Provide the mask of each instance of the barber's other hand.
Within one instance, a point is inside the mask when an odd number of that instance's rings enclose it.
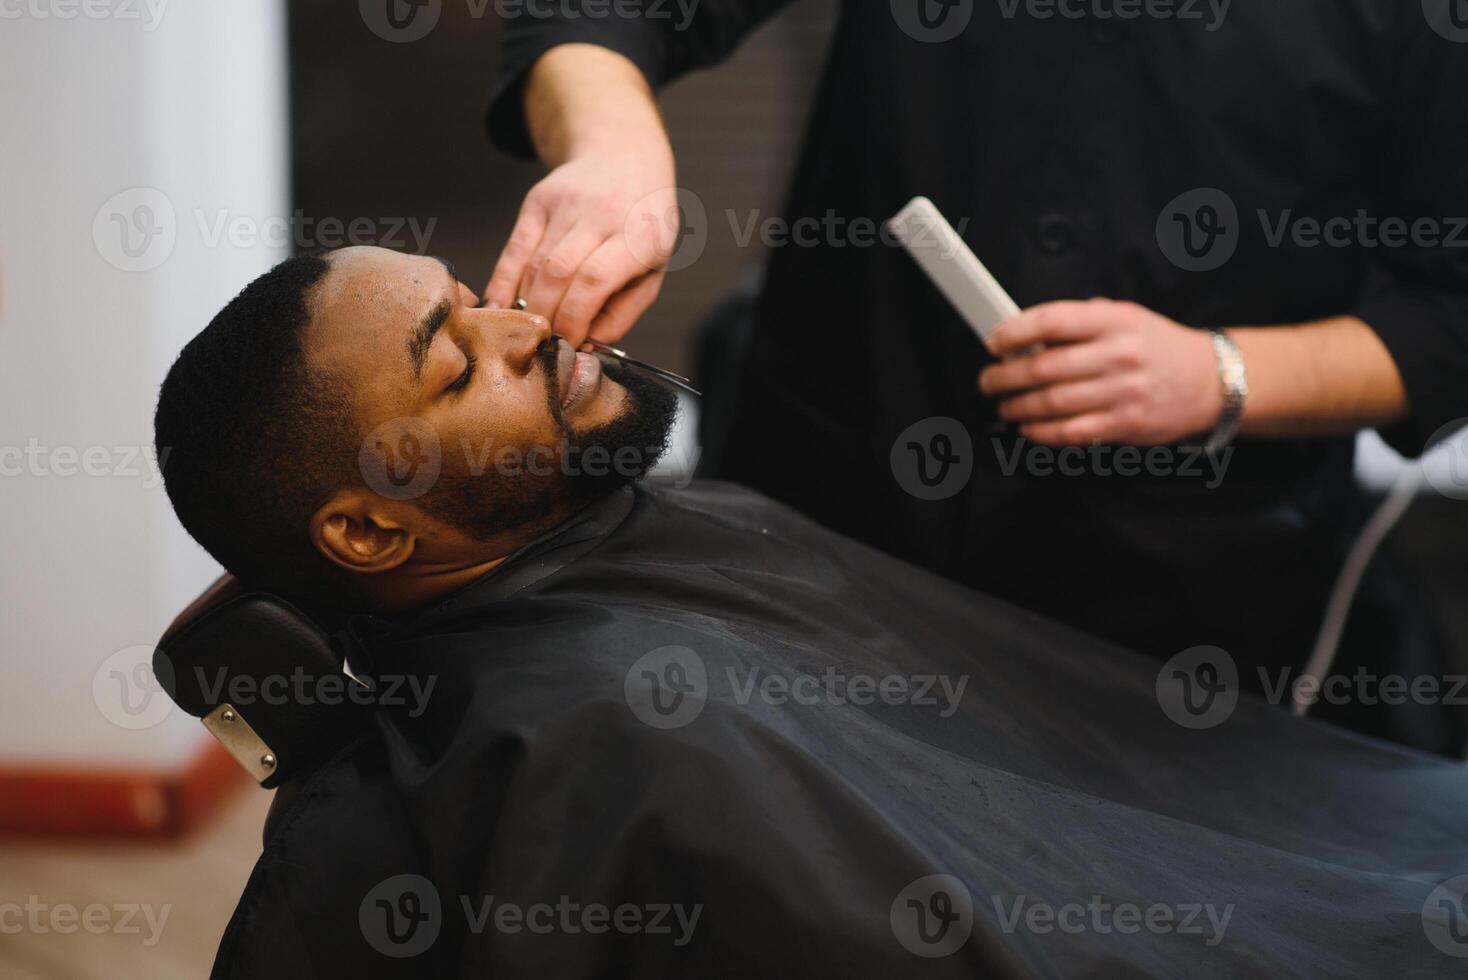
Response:
[[[506,308],[523,296],[530,311],[550,318],[553,330],[577,348],[590,338],[612,345],[620,341],[657,297],[666,274],[665,266],[675,247],[678,228],[674,165],[671,152],[659,148],[647,151],[619,151],[578,156],[555,168],[530,191],[483,297],[492,305]]]
[[[1001,418],[1018,423],[1021,435],[1037,443],[1060,446],[1101,443],[1143,445],[1166,444],[1212,430],[1223,409],[1223,397],[1211,340],[1206,332],[1186,327],[1134,303],[1096,299],[1088,301],[1060,301],[1035,306],[998,326],[988,347],[996,357],[1015,357],[986,368],[979,376],[980,391],[998,399]],[[1044,350],[1021,355],[1021,351],[1040,343]]]

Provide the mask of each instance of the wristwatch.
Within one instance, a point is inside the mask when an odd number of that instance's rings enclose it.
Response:
[[[1223,409],[1216,424],[1205,445],[1205,450],[1209,452],[1220,451],[1231,443],[1239,430],[1249,389],[1248,376],[1243,356],[1236,343],[1222,329],[1210,329],[1211,338],[1217,364],[1217,371],[1224,395]]]

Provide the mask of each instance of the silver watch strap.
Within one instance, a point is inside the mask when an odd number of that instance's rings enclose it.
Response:
[[[1239,431],[1249,388],[1247,371],[1242,353],[1235,342],[1222,329],[1211,329],[1210,333],[1217,366],[1218,376],[1224,392],[1224,406],[1213,431],[1208,438],[1205,449],[1210,452],[1221,450],[1231,443]]]

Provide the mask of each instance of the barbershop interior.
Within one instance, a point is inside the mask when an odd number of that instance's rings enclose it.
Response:
[[[1468,977],[1468,112],[1468,5],[1462,0],[1168,0],[256,0],[0,0],[0,131],[0,529],[0,976],[24,980],[478,977]]]

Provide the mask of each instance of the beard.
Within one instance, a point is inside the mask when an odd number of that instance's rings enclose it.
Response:
[[[532,449],[514,473],[492,464],[480,475],[443,472],[432,490],[419,501],[426,512],[476,540],[488,540],[513,531],[542,532],[589,505],[642,478],[666,452],[678,402],[674,391],[619,364],[603,366],[603,375],[626,389],[625,409],[612,420],[580,433],[575,431],[563,414],[556,378],[554,345],[543,345],[537,356],[545,373],[550,413],[562,435],[559,447],[543,447],[537,463]]]

